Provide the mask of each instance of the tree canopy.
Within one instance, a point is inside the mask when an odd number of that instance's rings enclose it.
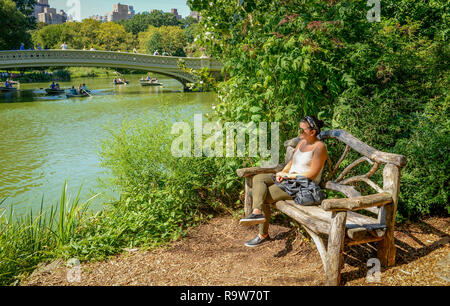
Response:
[[[151,54],[157,49],[160,55],[165,51],[174,56],[185,56],[184,48],[186,43],[184,32],[179,26],[164,26],[158,27],[150,26],[146,31],[139,34],[139,40],[140,50],[145,52]]]
[[[313,114],[326,121],[328,128],[344,128],[367,143],[381,150],[403,154],[408,157],[408,164],[403,173],[399,212],[404,218],[437,211],[450,211],[448,200],[448,172],[449,160],[444,153],[449,145],[449,118],[448,114],[449,46],[448,40],[449,18],[447,0],[382,0],[381,22],[370,22],[367,17],[370,8],[365,1],[339,0],[247,0],[233,1],[211,0],[188,0],[190,8],[201,13],[201,38],[197,41],[214,57],[221,59],[230,78],[219,87],[220,104],[216,108],[218,116],[225,122],[280,122],[281,140],[295,137],[297,124],[303,116]]]
[[[139,13],[132,17],[131,19],[120,21],[118,23],[123,25],[128,33],[132,33],[136,35],[147,30],[149,26],[159,27],[164,26],[180,26],[181,22],[177,20],[175,15],[171,13],[155,10],[156,11]]]
[[[35,3],[36,5],[36,0],[13,0],[16,4],[17,9],[26,16],[27,22],[27,27],[30,29],[34,29],[36,25],[36,20],[34,16],[32,16],[34,8]]]
[[[0,50],[4,50],[19,49],[22,41],[26,47],[30,47],[30,43],[31,41],[29,33],[27,31],[29,27],[29,22],[24,14],[17,9],[16,3],[11,0],[0,0],[0,29],[2,29],[0,32]]]
[[[40,43],[44,48],[55,49],[59,48],[64,41],[68,45],[70,49],[83,49],[85,46],[88,50],[93,47],[97,50],[120,51],[131,51],[135,45],[135,41],[133,35],[126,32],[123,26],[116,23],[110,22],[102,23],[92,19],[86,19],[81,22],[72,22],[56,25],[48,25],[38,30],[33,33],[33,42],[36,44]]]

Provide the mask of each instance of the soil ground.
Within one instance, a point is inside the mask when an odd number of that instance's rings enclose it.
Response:
[[[120,285],[190,286],[285,286],[324,285],[325,281],[321,259],[313,242],[302,232],[278,222],[270,226],[269,233],[272,240],[256,248],[244,247],[244,242],[255,237],[257,232],[257,226],[247,227],[240,226],[237,219],[230,216],[221,216],[190,230],[186,237],[167,246],[153,250],[128,250],[121,254],[101,262],[89,262],[81,264],[80,282],[68,282],[69,267],[61,260],[40,267],[21,284],[28,286],[44,286],[61,285],[65,286]],[[381,267],[381,274],[377,282],[368,282],[366,278],[369,268],[367,262],[369,258],[376,258],[375,245],[345,247],[344,264],[341,277],[343,285],[351,286],[384,285],[392,286],[403,285],[450,285],[450,254],[449,249],[450,235],[450,218],[432,217],[416,223],[396,226],[395,239],[397,249],[396,266],[388,268]]]

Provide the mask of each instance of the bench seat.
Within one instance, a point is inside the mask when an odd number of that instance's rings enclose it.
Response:
[[[292,200],[288,200],[284,201],[278,201],[275,205],[277,209],[294,219],[314,232],[325,235],[329,234],[331,226],[331,218],[332,212],[323,210],[320,206],[302,206],[297,204]],[[374,241],[382,240],[386,230],[386,225],[381,224],[377,219],[351,211],[348,211],[346,221],[346,236],[347,244],[352,245],[361,243],[365,243],[369,240]]]

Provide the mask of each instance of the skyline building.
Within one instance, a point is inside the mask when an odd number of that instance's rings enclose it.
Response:
[[[48,0],[37,0],[33,10],[33,15],[36,19],[37,22],[43,22],[49,24],[60,24],[65,23],[68,19],[67,14],[62,10],[56,11],[56,8],[51,8]]]
[[[134,15],[135,14],[133,6],[124,5],[119,3],[113,5],[113,11],[106,14],[107,21],[119,21],[124,20],[131,19]]]
[[[182,16],[178,14],[178,12],[176,8],[172,8],[171,11],[171,13],[175,15],[177,19],[177,20],[181,20],[182,18]]]

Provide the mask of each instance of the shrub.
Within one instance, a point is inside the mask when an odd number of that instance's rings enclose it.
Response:
[[[82,228],[76,237],[64,250],[65,256],[76,256],[81,259],[104,258],[119,252],[122,248],[139,246],[150,247],[174,240],[184,235],[186,229],[197,224],[223,208],[223,201],[231,200],[236,201],[239,195],[226,192],[227,177],[221,175],[224,171],[221,159],[202,157],[189,157],[177,158],[172,155],[171,144],[175,136],[170,134],[173,121],[189,122],[188,118],[168,109],[163,109],[160,113],[132,121],[124,121],[120,130],[108,129],[110,135],[103,143],[101,154],[102,165],[111,170],[111,184],[120,195],[120,199],[111,203]]]

